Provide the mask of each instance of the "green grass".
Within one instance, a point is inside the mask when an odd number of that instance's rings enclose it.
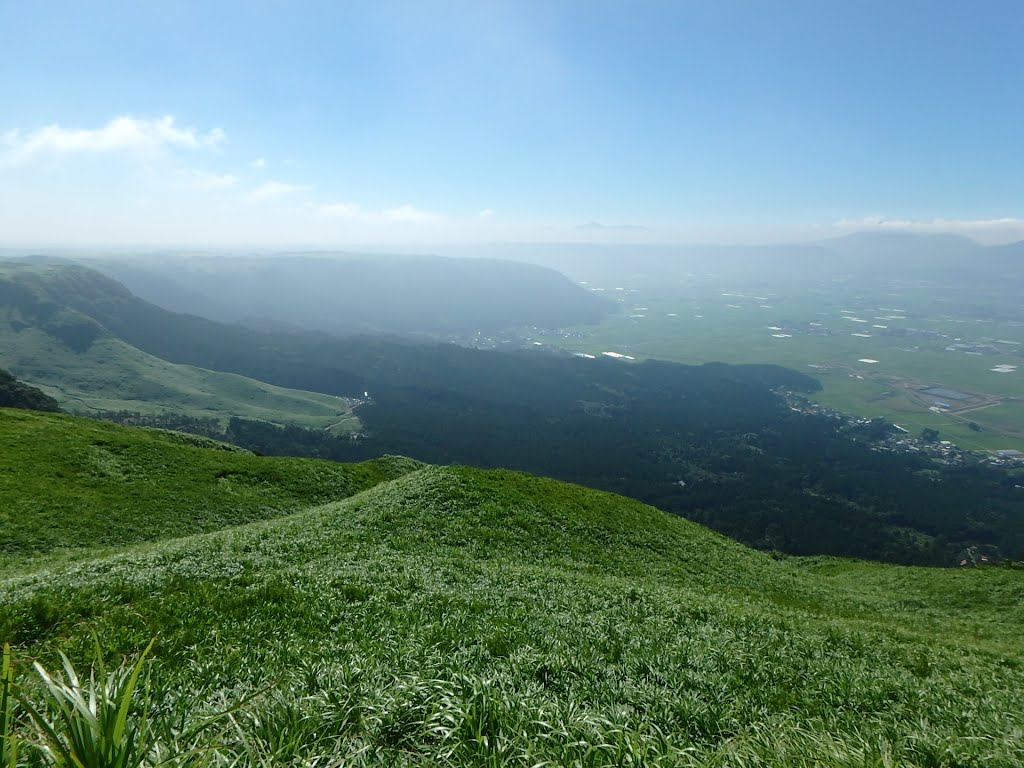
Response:
[[[118,546],[153,539],[189,535],[288,513],[309,505],[348,496],[416,467],[416,463],[405,459],[383,459],[349,466],[323,461],[258,457],[239,450],[215,450],[199,447],[214,442],[161,430],[131,429],[65,415],[0,409],[0,531],[0,571],[31,556],[63,550]]]
[[[1015,448],[1021,444],[1021,440],[990,431],[986,427],[993,424],[998,428],[1010,428],[1013,422],[1001,417],[1011,415],[1017,404],[1009,404],[966,413],[961,416],[937,413],[925,409],[897,391],[890,397],[880,398],[879,393],[892,390],[877,381],[855,379],[840,373],[818,374],[824,390],[813,395],[812,399],[824,406],[843,412],[866,418],[882,416],[918,435],[925,428],[938,429],[941,439],[951,441],[968,450],[986,451]],[[971,430],[967,424],[973,420],[984,428],[981,432]],[[996,418],[985,422],[984,415],[989,410],[997,411]],[[997,412],[1005,408],[1003,415]]]
[[[0,366],[55,398],[68,411],[87,414],[98,411],[129,411],[155,415],[167,411],[226,422],[233,416],[328,430],[336,434],[359,432],[359,422],[350,399],[275,386],[243,376],[172,363],[146,353],[118,339],[93,318],[73,309],[68,305],[80,300],[103,316],[102,310],[133,299],[122,287],[84,269],[0,261]]]
[[[129,411],[155,415],[167,411],[220,420],[224,423],[232,416],[314,428],[331,428],[334,433],[358,432],[359,424],[350,400],[329,395],[282,388],[241,376],[166,362],[111,337],[98,338],[86,351],[76,352],[40,329],[28,328],[14,333],[0,317],[0,367],[6,367],[24,381],[38,387],[57,400],[65,410],[86,415],[98,411]]]
[[[1005,569],[939,571],[825,559],[774,558],[627,498],[513,472],[425,467],[323,507],[197,536],[137,544],[99,558],[30,561],[0,582],[0,638],[15,641],[16,682],[27,701],[46,707],[47,690],[25,665],[31,655],[50,668],[63,650],[80,670],[95,657],[93,634],[102,639],[108,664],[126,657],[128,670],[153,636],[158,638],[134,712],[152,728],[151,761],[191,753],[218,765],[621,766],[1019,766],[1024,758],[1024,647],[1018,631],[1024,618],[1024,572]],[[207,449],[209,465],[253,458]],[[146,434],[156,452],[185,450]],[[32,734],[24,712],[16,717],[18,733]],[[19,517],[4,527],[17,536]]]

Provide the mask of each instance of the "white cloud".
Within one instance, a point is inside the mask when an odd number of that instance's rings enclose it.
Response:
[[[966,235],[984,243],[1006,242],[1015,239],[1024,239],[1024,218],[959,219],[936,218],[924,220],[890,218],[879,216],[868,216],[857,219],[841,219],[833,223],[833,227],[844,232],[865,230],[888,231],[902,231],[929,234],[945,233]]]
[[[482,219],[490,219],[495,215],[493,210],[489,208],[485,208],[479,212],[478,217]]]
[[[250,162],[250,167],[254,169],[261,170],[266,167],[266,162],[264,158],[260,157]]]
[[[397,208],[381,210],[369,210],[355,203],[345,202],[337,202],[318,205],[312,208],[319,217],[327,219],[336,219],[374,223],[389,222],[412,223],[424,223],[440,221],[443,217],[439,214],[419,209],[407,204]]]
[[[441,216],[434,213],[418,209],[408,204],[398,208],[386,210],[382,212],[383,218],[390,221],[427,223],[440,220]]]
[[[342,202],[316,206],[316,213],[323,218],[343,219],[354,220],[367,218],[367,213],[358,204]]]
[[[220,174],[194,169],[186,169],[181,172],[188,179],[196,186],[203,189],[224,189],[232,187],[236,185],[239,179],[235,176],[230,174]]]
[[[276,199],[302,191],[307,188],[303,186],[276,181],[269,181],[260,185],[251,191],[249,195],[250,200],[255,201],[262,201]]]
[[[166,147],[193,149],[216,146],[227,139],[222,129],[215,128],[203,134],[190,127],[178,127],[172,115],[153,120],[123,116],[115,118],[102,127],[94,129],[66,129],[55,123],[24,135],[17,131],[7,132],[1,141],[7,147],[2,156],[5,161],[12,164],[27,163],[41,156],[67,155],[77,153],[107,153],[123,151],[154,151]]]

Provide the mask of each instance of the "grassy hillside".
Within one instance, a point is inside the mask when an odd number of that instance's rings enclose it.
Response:
[[[172,363],[144,352],[111,335],[99,321],[54,299],[77,288],[56,277],[69,268],[0,263],[0,364],[50,394],[67,410],[86,414],[97,411],[129,411],[152,414],[168,410],[193,416],[217,418],[224,422],[232,416],[317,428],[331,428],[335,432],[357,431],[359,424],[350,399],[275,386],[239,375]]]
[[[1006,473],[967,462],[963,466],[937,465],[927,456],[875,452],[868,437],[829,419],[794,414],[774,389],[812,390],[818,383],[801,373],[769,365],[682,365],[653,361],[634,364],[604,357],[591,360],[532,350],[512,353],[439,344],[419,344],[378,337],[338,337],[309,333],[262,333],[171,312],[142,301],[116,282],[82,266],[11,266],[18,278],[0,282],[0,304],[26,319],[11,321],[11,335],[29,340],[37,331],[58,340],[53,353],[35,348],[24,362],[46,368],[80,362],[106,350],[107,335],[172,363],[232,372],[284,387],[371,399],[359,407],[360,440],[334,439],[321,430],[274,430],[264,421],[234,419],[229,436],[263,453],[296,451],[350,462],[392,453],[433,463],[513,468],[629,495],[705,524],[755,546],[798,554],[846,555],[920,564],[955,564],[968,547],[984,547],[992,558],[1020,559],[1024,550],[1019,489]],[[114,353],[82,387],[114,399],[132,387],[132,368]],[[261,419],[297,418],[273,411],[307,407],[305,400],[260,408]],[[260,404],[240,396],[231,398],[232,410]],[[146,398],[164,395],[158,384],[140,388]],[[60,372],[51,381],[64,386],[71,375]],[[345,429],[345,421],[335,412],[333,428]]]
[[[411,460],[386,458],[349,466],[325,461],[266,458],[181,433],[126,428],[63,415],[0,409],[0,544],[0,568],[23,562],[30,556],[67,548],[109,547],[162,538],[184,536],[285,514],[314,503],[342,498],[395,477],[417,465]],[[213,444],[221,450],[201,447]]]
[[[48,665],[61,647],[80,665],[89,661],[94,631],[112,658],[136,653],[154,636],[158,643],[148,676],[154,734],[167,754],[201,745],[206,756],[233,765],[570,765],[1019,766],[1024,758],[1024,647],[1016,630],[1024,618],[1024,573],[1002,569],[944,572],[828,560],[773,560],[696,525],[622,497],[507,471],[427,467],[343,500],[288,516],[199,536],[141,545],[96,560],[29,564],[0,583],[0,637],[18,642],[17,659],[38,654]],[[189,448],[208,467],[255,458]],[[188,727],[234,703],[238,707],[195,737]],[[22,661],[15,672],[30,700],[42,697]],[[147,435],[154,456],[186,450]],[[173,500],[155,496],[146,516]],[[5,523],[5,531],[18,531],[23,516]],[[74,531],[68,511],[54,520]]]

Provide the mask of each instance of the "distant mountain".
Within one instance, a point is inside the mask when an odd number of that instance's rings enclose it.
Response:
[[[835,254],[823,246],[812,244],[776,245],[612,245],[585,243],[509,243],[453,247],[446,251],[464,255],[477,254],[483,256],[522,261],[551,267],[579,281],[586,281],[588,287],[609,291],[624,280],[633,286],[641,284],[656,292],[664,286],[666,278],[675,282],[694,278],[715,278],[732,279],[738,276],[754,276],[760,278],[777,278],[784,267],[787,279],[799,278],[806,270],[828,262]]]
[[[882,232],[864,231],[820,242],[821,246],[835,253],[846,270],[859,273],[877,270],[880,275],[897,274],[901,277],[916,276],[927,278],[940,274],[978,269],[977,259],[988,250],[967,237],[949,234],[920,234],[905,232]]]
[[[556,271],[536,265],[491,259],[461,259],[425,256],[291,254],[271,257],[160,257],[97,261],[94,266],[124,284],[137,295],[160,306],[225,322],[253,322],[259,327],[293,327],[344,334],[361,333],[386,333],[438,336],[496,332],[524,326],[551,328],[598,321],[615,308],[612,303],[578,286]]]
[[[897,231],[865,231],[817,242],[765,245],[631,245],[567,244],[505,244],[449,248],[448,252],[459,254],[477,253],[483,255],[546,265],[607,291],[623,280],[655,291],[668,280],[740,281],[796,287],[806,283],[848,278],[868,286],[892,279],[930,281],[968,280],[972,283],[1003,285],[1007,279],[1024,282],[1024,244],[985,247],[966,237],[947,234],[921,234]]]

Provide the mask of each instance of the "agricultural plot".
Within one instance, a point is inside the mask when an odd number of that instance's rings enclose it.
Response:
[[[624,311],[595,326],[583,326],[538,337],[543,343],[591,354],[608,348],[639,358],[655,358],[684,362],[777,363],[808,373],[820,381],[823,389],[812,398],[826,406],[862,417],[883,417],[914,429],[932,427],[967,449],[990,450],[1024,447],[1024,325],[1016,321],[986,317],[956,316],[930,302],[905,295],[849,295],[834,289],[793,293],[699,289],[682,285],[674,292],[663,287],[647,296],[644,289],[627,289],[617,294]],[[645,308],[642,318],[633,310],[638,303]]]

